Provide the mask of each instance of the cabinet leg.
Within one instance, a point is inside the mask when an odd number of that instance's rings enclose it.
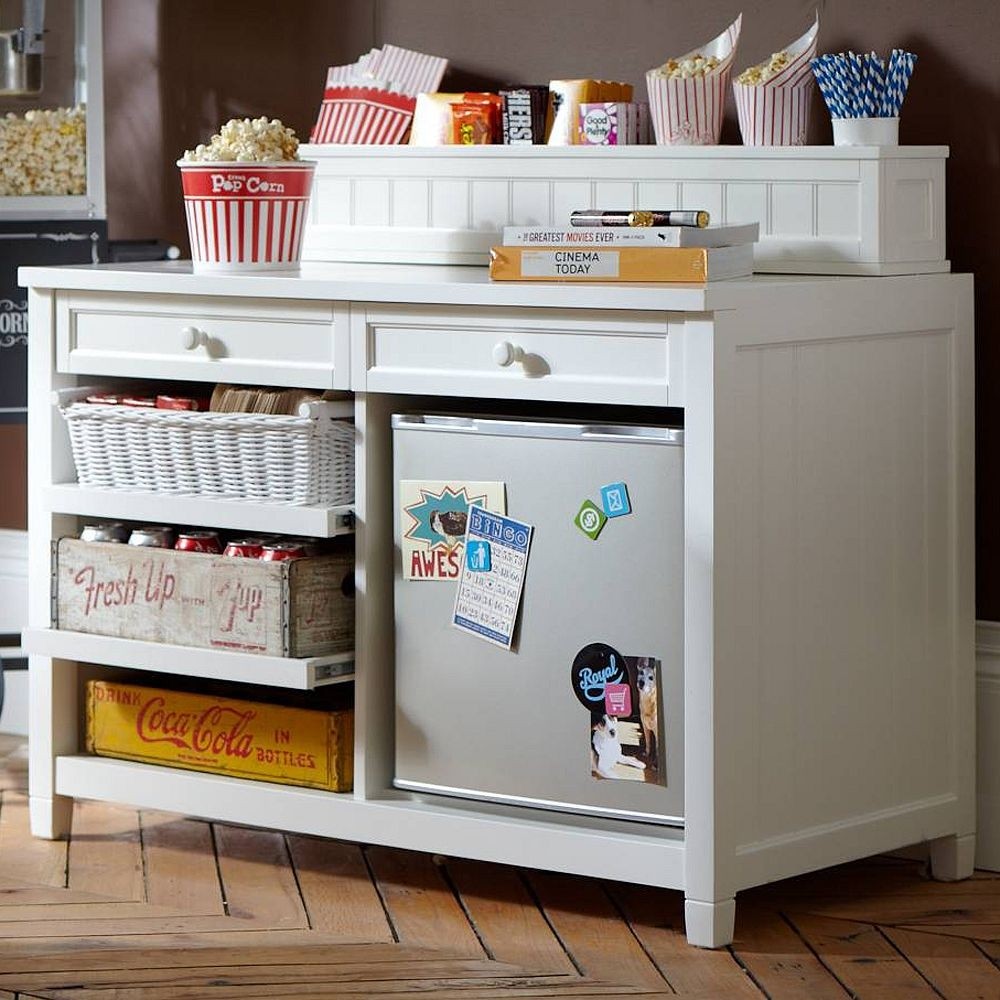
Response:
[[[941,881],[954,881],[969,878],[973,874],[976,839],[974,833],[965,835],[951,835],[933,840],[929,842],[931,869],[932,878]]]
[[[686,898],[685,903],[685,925],[687,941],[692,945],[705,948],[719,948],[732,943],[734,935],[735,913],[735,898],[709,902]]]
[[[33,796],[29,800],[29,813],[31,833],[36,837],[52,840],[66,839],[70,834],[74,801],[71,797],[59,796],[44,798]]]

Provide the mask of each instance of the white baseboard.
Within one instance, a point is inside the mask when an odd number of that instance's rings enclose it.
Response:
[[[19,632],[27,623],[27,592],[28,546],[26,532],[4,529],[0,529],[0,633]]]
[[[2,712],[0,712],[0,733],[28,736],[28,696],[29,698],[28,670],[8,671],[4,672],[4,700]]]
[[[1000,872],[1000,622],[977,622],[976,641],[977,679],[977,845],[976,866]]]
[[[28,548],[26,532],[0,529],[0,634],[19,633],[27,622],[27,584]],[[4,670],[5,695],[2,713],[0,713],[0,732],[26,736],[28,729],[28,671]],[[5,648],[1,651],[5,660],[16,655],[18,650]]]

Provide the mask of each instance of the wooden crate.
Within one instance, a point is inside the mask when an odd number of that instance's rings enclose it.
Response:
[[[343,543],[335,554],[282,562],[265,562],[192,552],[83,541],[64,537],[54,545],[54,628],[126,638],[274,656],[305,657],[352,651],[354,644],[353,547]]]
[[[320,711],[107,681],[91,681],[87,683],[86,751],[100,755],[253,779],[345,792],[353,788],[353,710]]]

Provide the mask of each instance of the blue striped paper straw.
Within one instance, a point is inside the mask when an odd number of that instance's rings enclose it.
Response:
[[[819,88],[832,117],[840,118],[844,117],[842,104],[840,95],[834,79],[833,70],[828,55],[811,59],[811,65]]]

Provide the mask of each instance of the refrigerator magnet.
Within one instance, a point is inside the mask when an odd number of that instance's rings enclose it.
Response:
[[[605,687],[605,694],[604,709],[606,714],[617,717],[626,717],[632,714],[631,684],[627,683],[607,683]]]
[[[489,543],[480,539],[471,539],[466,546],[466,569],[472,572],[490,572],[492,565],[491,548]]]
[[[465,541],[468,548],[479,552],[481,543],[487,543],[489,567],[470,567],[468,559],[462,562],[462,570],[456,593],[452,624],[457,628],[506,649],[511,649],[521,601],[533,526],[472,505],[469,509]]]
[[[575,656],[571,668],[571,681],[574,693],[581,705],[591,713],[600,713],[604,711],[606,689],[609,684],[630,684],[625,659],[617,650],[605,643],[595,642],[583,647]]]
[[[575,525],[586,535],[593,540],[597,539],[608,519],[602,511],[590,500],[586,498],[581,505],[574,519]]]
[[[498,482],[401,480],[399,484],[400,546],[402,557],[402,575],[404,580],[453,581],[459,578],[463,564],[463,554],[470,507],[477,506],[502,514],[506,512],[505,483]]]
[[[603,513],[609,518],[625,516],[632,512],[627,486],[624,482],[616,482],[601,487],[601,494]]]

